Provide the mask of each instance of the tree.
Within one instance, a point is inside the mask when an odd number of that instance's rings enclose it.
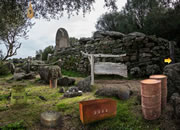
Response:
[[[70,46],[74,46],[76,42],[77,44],[78,40],[78,39],[74,37],[70,37],[69,40]]]
[[[98,20],[96,24],[96,29],[102,31],[118,31],[124,33],[129,33],[136,29],[135,26],[133,26],[132,22],[131,22],[129,17],[125,15],[123,11],[119,12],[116,12],[106,13],[101,16]]]
[[[26,17],[24,13],[24,12],[21,11],[21,5],[14,3],[13,4],[7,1],[4,1],[4,5],[3,3],[0,7],[0,44],[4,44],[7,50],[6,54],[4,56],[3,60],[5,60],[8,58],[17,54],[17,50],[21,47],[21,43],[18,41],[20,37],[21,38],[27,38],[28,27],[30,27],[33,25]]]
[[[41,18],[41,17],[49,19],[50,18],[60,18],[62,15],[63,17],[64,12],[68,12],[66,13],[70,15],[68,16],[74,15],[74,13],[78,14],[82,9],[83,14],[84,14],[89,11],[91,11],[93,7],[93,3],[95,3],[95,0],[0,0],[0,5],[7,1],[8,2],[12,4],[17,4],[21,5],[21,11],[26,12],[29,5],[28,5],[30,1],[31,1],[32,6],[35,14],[35,18]],[[117,0],[104,0],[105,4],[104,6],[115,10],[116,8],[117,10],[116,1]]]
[[[42,60],[46,61],[48,57],[48,54],[53,54],[54,52],[54,47],[53,46],[49,46],[45,48],[42,53]]]
[[[21,47],[21,43],[19,42],[19,38],[25,38],[27,37],[28,27],[30,27],[33,25],[30,20],[27,19],[27,9],[29,5],[29,0],[1,0],[0,3],[0,44],[4,44],[7,48],[7,52],[3,60],[6,60],[7,58],[17,54],[17,50]],[[51,19],[49,18],[58,18],[62,17],[64,12],[66,11],[69,16],[74,15],[74,11],[77,15],[81,9],[82,10],[84,15],[87,11],[91,11],[93,4],[96,0],[31,0],[31,3],[34,11],[35,17],[36,18],[45,18],[49,20]],[[104,0],[105,2],[105,6],[113,9],[117,9],[116,4],[115,5],[116,0]]]

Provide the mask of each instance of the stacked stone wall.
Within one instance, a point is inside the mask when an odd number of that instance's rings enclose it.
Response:
[[[140,33],[136,32],[125,35],[121,33],[115,32],[96,32],[93,37],[94,38],[81,38],[78,43],[77,42],[75,46],[61,49],[54,55],[53,54],[53,58],[60,58],[62,59],[61,68],[68,70],[72,70],[77,71],[83,73],[89,73],[90,71],[90,65],[87,57],[82,56],[81,51],[86,52],[90,54],[100,54],[98,53],[107,54],[112,54],[117,55],[126,53],[128,55],[122,58],[96,58],[96,61],[119,62],[126,64],[128,67],[128,73],[131,75],[138,77],[149,76],[147,75],[162,73],[164,67],[168,63],[164,63],[164,59],[170,57],[169,44],[174,44],[174,43],[164,39],[156,37],[157,36],[150,36]]]

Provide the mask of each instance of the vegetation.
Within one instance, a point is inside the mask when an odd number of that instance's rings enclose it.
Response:
[[[126,4],[123,9],[119,12],[114,12],[106,13],[101,16],[97,22],[96,26],[97,30],[110,31],[117,31],[128,34],[126,33],[136,32],[136,31],[151,35],[156,35],[160,37],[162,37],[169,40],[174,40],[179,43],[180,43],[180,35],[179,29],[180,21],[179,16],[180,18],[180,2],[179,0],[171,1],[167,1],[167,2],[162,0],[156,1],[158,0],[128,0]]]
[[[6,54],[2,56],[4,61],[8,58],[13,56],[17,54],[17,50],[21,47],[21,43],[19,42],[19,38],[27,38],[27,36],[28,28],[32,26],[33,24],[27,18],[25,14],[26,13],[21,10],[22,9],[22,5],[13,1],[6,1],[2,0],[4,1],[0,1],[0,22],[0,44],[3,44],[6,48]]]
[[[54,47],[53,46],[49,46],[45,48],[42,53],[42,60],[46,61],[48,57],[48,54],[53,54],[54,50]]]
[[[1,130],[15,130],[13,129],[20,130],[26,130],[26,127],[24,127],[23,122],[22,120],[20,121],[6,125],[2,127],[0,127]]]
[[[78,43],[78,39],[74,37],[70,37],[69,40],[71,46],[74,46],[77,41]]]
[[[5,130],[6,129],[23,129],[25,128],[30,129],[39,128],[40,119],[39,115],[43,112],[49,110],[55,110],[61,112],[62,116],[66,119],[64,122],[65,127],[69,125],[69,128],[81,129],[82,128],[92,130],[90,129],[96,130],[103,129],[138,130],[154,130],[159,129],[160,124],[160,120],[153,121],[149,122],[144,120],[142,117],[141,111],[139,109],[140,105],[135,105],[137,101],[136,96],[132,96],[129,100],[123,101],[115,98],[113,99],[117,101],[117,113],[116,117],[96,122],[86,125],[82,125],[82,124],[79,118],[79,102],[85,100],[104,98],[105,97],[96,97],[94,94],[98,86],[94,86],[93,92],[89,93],[85,93],[81,96],[72,98],[62,98],[62,94],[58,92],[59,88],[51,89],[48,85],[40,84],[37,79],[33,80],[27,80],[22,82],[27,84],[26,92],[27,94],[27,104],[18,108],[8,107],[10,104],[10,99],[6,96],[9,94],[11,87],[13,83],[7,82],[11,77],[13,76],[9,76],[0,78],[0,86],[1,94],[0,92],[1,97],[6,97],[1,100],[0,101],[0,117],[2,117],[1,122],[0,128]],[[47,101],[40,99],[39,96],[43,96]],[[1,84],[6,82],[6,86]]]
[[[0,75],[7,75],[11,72],[10,71],[8,67],[7,63],[5,63],[1,61],[0,62]]]
[[[71,77],[86,77],[88,75],[84,74],[74,71],[70,71],[63,69],[61,71],[63,75]]]

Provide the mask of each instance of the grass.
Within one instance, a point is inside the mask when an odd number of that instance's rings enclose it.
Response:
[[[1,130],[26,130],[26,129],[22,120],[20,121],[18,121],[14,123],[11,123],[2,127],[0,127]]]
[[[88,75],[84,74],[74,71],[70,71],[62,69],[61,71],[63,75],[71,77],[86,77]]]
[[[114,98],[117,102],[117,113],[116,117],[96,122],[83,126],[79,118],[79,102],[85,100],[95,99],[100,98],[105,98],[103,97],[96,97],[94,94],[98,86],[93,86],[93,92],[89,93],[85,93],[81,96],[76,97],[72,98],[62,98],[62,94],[58,92],[60,88],[52,89],[48,87],[50,86],[38,83],[37,82],[38,79],[32,80],[28,80],[20,81],[26,83],[27,103],[19,108],[7,107],[10,105],[10,101],[7,97],[10,91],[10,87],[9,86],[14,83],[10,83],[6,82],[13,76],[7,76],[0,79],[0,96],[2,100],[0,100],[0,128],[12,128],[17,128],[21,126],[26,127],[29,129],[33,129],[36,125],[40,123],[40,114],[45,111],[50,110],[55,110],[60,112],[64,117],[71,116],[68,120],[64,121],[64,123],[69,123],[73,127],[78,130],[82,128],[89,130],[155,130],[159,128],[159,122],[158,120],[151,122],[146,121],[142,118],[142,114],[137,115],[137,106],[134,105],[137,98],[133,97],[125,101],[122,101]],[[41,100],[38,96],[43,96],[48,101]],[[7,83],[4,86],[3,83]],[[22,124],[22,119],[24,121]]]

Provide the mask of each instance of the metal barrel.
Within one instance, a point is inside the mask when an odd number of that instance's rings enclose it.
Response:
[[[143,115],[145,119],[149,120],[153,120],[159,118],[161,114],[161,82],[160,80],[150,79],[146,79],[141,81],[141,99],[142,103],[141,103]]]
[[[165,75],[152,75],[151,74],[150,79],[154,79],[161,80],[161,106],[162,110],[164,110],[166,106],[167,102],[167,76]]]
[[[50,88],[57,88],[57,79],[50,79]]]

